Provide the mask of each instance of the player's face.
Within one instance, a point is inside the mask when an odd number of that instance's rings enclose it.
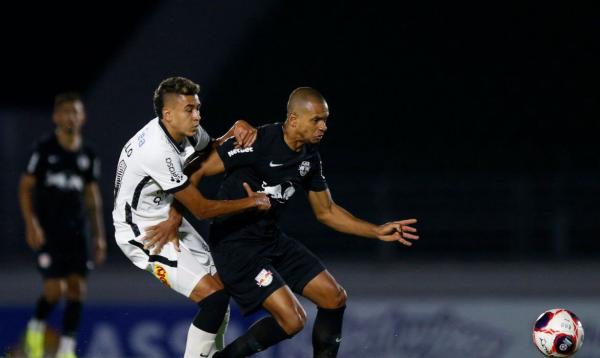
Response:
[[[298,114],[298,131],[305,142],[313,144],[319,143],[327,130],[326,122],[329,115],[328,106],[326,102],[311,102],[313,101],[307,103],[305,110]]]
[[[70,134],[79,132],[85,121],[85,112],[83,104],[81,101],[72,101],[70,102],[65,102],[59,105],[54,109],[53,116],[53,120],[59,130]]]
[[[182,136],[192,136],[196,134],[198,130],[201,118],[200,109],[201,104],[197,95],[176,95],[172,100],[165,103],[165,109],[172,128],[179,134]]]

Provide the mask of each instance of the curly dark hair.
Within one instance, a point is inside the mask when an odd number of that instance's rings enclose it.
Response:
[[[198,94],[200,91],[200,86],[187,78],[181,77],[171,77],[163,80],[155,91],[153,96],[154,108],[156,115],[162,120],[162,110],[164,106],[164,98],[165,94],[171,94],[194,95]]]

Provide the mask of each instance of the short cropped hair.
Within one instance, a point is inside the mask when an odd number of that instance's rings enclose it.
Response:
[[[200,92],[200,86],[187,78],[181,77],[171,77],[162,81],[154,93],[153,99],[155,112],[158,118],[162,119],[162,110],[164,106],[164,95],[169,94],[196,95]]]
[[[69,103],[78,101],[83,102],[79,93],[75,92],[64,92],[56,95],[54,101],[54,109],[65,103]]]

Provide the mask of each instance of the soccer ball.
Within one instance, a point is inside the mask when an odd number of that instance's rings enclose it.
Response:
[[[568,310],[558,308],[543,312],[536,320],[533,329],[533,341],[535,345],[542,354],[548,357],[569,357],[576,353],[582,346],[584,338],[584,331],[581,323],[577,316]]]

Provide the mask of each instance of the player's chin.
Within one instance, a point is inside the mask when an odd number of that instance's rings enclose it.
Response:
[[[317,144],[321,142],[323,138],[323,136],[316,136],[315,138],[314,136],[311,142],[313,144]]]
[[[195,127],[191,129],[186,133],[187,136],[191,136],[195,135],[198,131],[198,127]]]

